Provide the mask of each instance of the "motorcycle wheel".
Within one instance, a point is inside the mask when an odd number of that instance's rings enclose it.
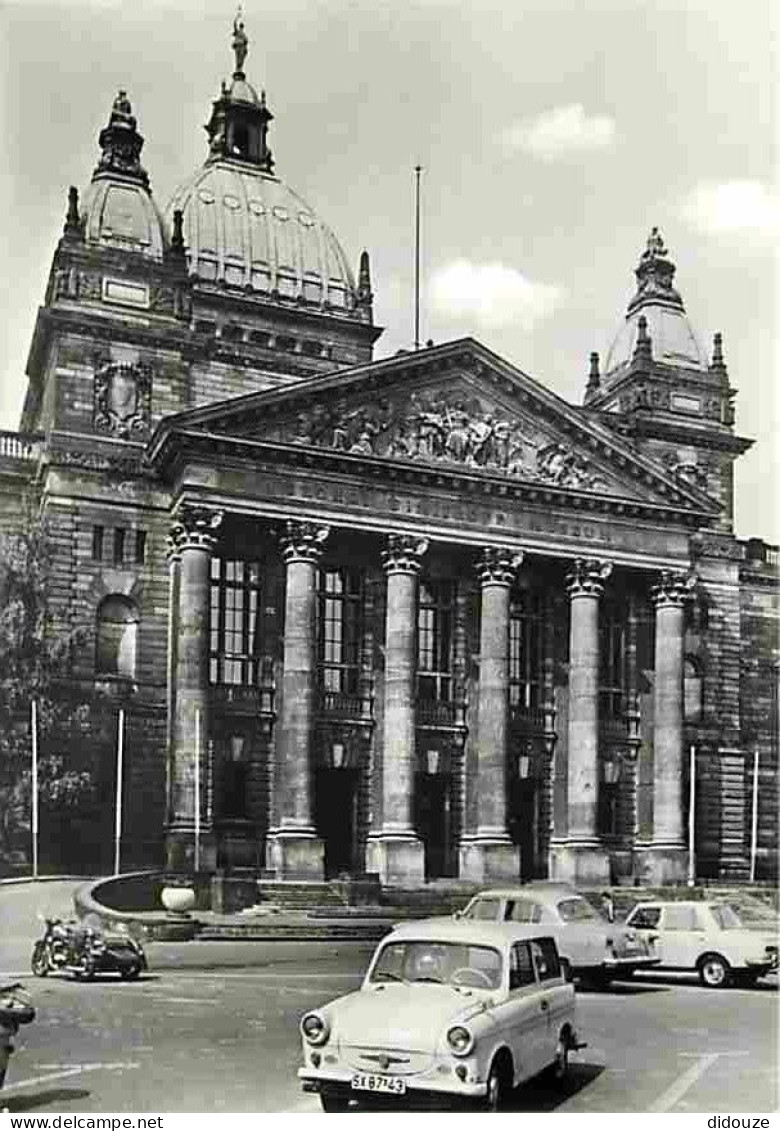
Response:
[[[91,958],[83,956],[79,961],[75,969],[75,977],[79,980],[91,980],[95,974],[95,965]]]
[[[139,976],[141,972],[141,968],[140,964],[135,964],[128,966],[123,966],[120,970],[120,976],[122,980],[136,980]]]
[[[49,965],[45,947],[43,943],[37,942],[34,947],[31,962],[31,968],[34,975],[40,977],[45,977],[49,971]]]

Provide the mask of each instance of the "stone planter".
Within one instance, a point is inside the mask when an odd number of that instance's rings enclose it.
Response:
[[[194,888],[189,887],[163,887],[160,897],[164,907],[169,913],[181,915],[191,912],[195,906],[196,900]]]

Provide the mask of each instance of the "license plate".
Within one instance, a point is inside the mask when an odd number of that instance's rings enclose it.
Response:
[[[351,1083],[352,1089],[401,1095],[406,1093],[406,1081],[400,1078],[364,1073],[353,1075]]]

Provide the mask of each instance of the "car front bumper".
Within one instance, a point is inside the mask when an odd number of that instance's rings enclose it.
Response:
[[[450,1099],[475,1099],[484,1097],[486,1093],[486,1081],[462,1082],[456,1078],[446,1079],[430,1076],[411,1078],[403,1077],[406,1088],[405,1096],[413,1095],[418,1096],[427,1094]],[[355,1072],[348,1069],[331,1068],[326,1070],[306,1066],[298,1070],[298,1076],[304,1092],[318,1093],[332,1089],[351,1091],[355,1098],[379,1095],[383,1099],[404,1101],[404,1094],[396,1097],[383,1093],[360,1089],[352,1090],[351,1083]]]

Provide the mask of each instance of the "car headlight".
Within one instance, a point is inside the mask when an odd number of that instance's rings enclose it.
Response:
[[[324,1044],[328,1040],[329,1034],[329,1028],[324,1018],[319,1013],[309,1013],[304,1016],[300,1023],[300,1029],[304,1038],[308,1043],[316,1046]]]
[[[452,1053],[457,1056],[467,1056],[473,1050],[475,1043],[475,1039],[472,1033],[465,1026],[456,1025],[448,1030],[446,1036],[447,1042]]]

